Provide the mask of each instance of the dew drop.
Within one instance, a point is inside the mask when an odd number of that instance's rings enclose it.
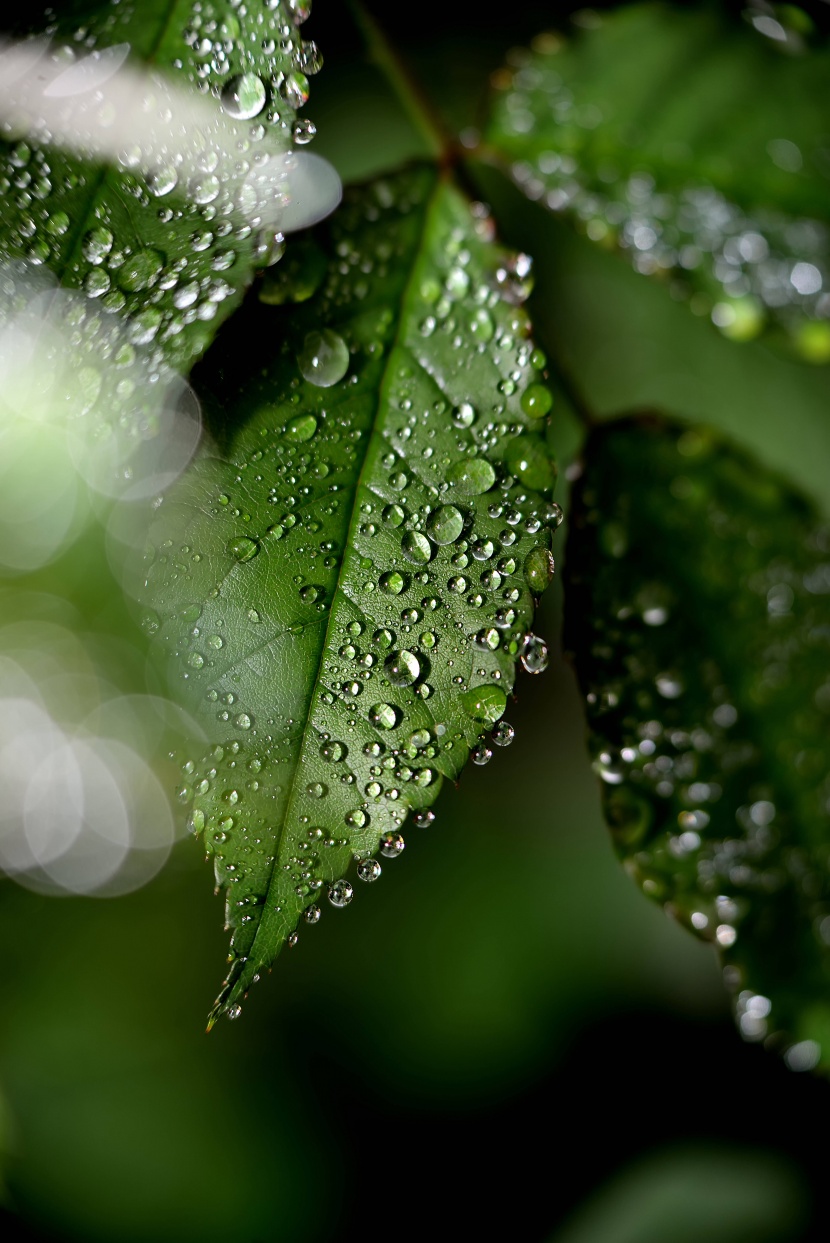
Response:
[[[220,97],[225,112],[234,119],[247,120],[257,116],[264,108],[267,98],[267,94],[264,84],[256,74],[245,73],[229,80],[224,87]]]
[[[331,905],[337,908],[342,908],[348,905],[352,901],[354,894],[353,888],[349,882],[345,880],[340,880],[329,886],[328,893],[328,898]]]
[[[451,466],[447,473],[447,481],[460,492],[469,495],[481,495],[493,487],[496,478],[493,466],[483,458],[463,459]]]
[[[226,546],[228,552],[236,560],[243,563],[249,561],[255,557],[259,551],[259,545],[257,541],[248,537],[239,537],[228,542]]]
[[[405,844],[403,836],[399,833],[392,832],[388,832],[381,837],[380,851],[386,858],[396,858],[400,856],[405,848]]]
[[[412,563],[422,565],[429,562],[433,554],[433,550],[428,539],[421,532],[409,531],[404,536],[402,542],[402,551],[405,557]]]
[[[360,860],[357,866],[357,875],[360,880],[366,883],[373,883],[380,877],[382,869],[378,860],[369,858]]]
[[[348,369],[349,363],[349,350],[343,338],[330,329],[326,328],[320,331],[314,331],[307,334],[302,347],[297,356],[297,362],[304,379],[315,386],[324,388],[331,387],[342,379]]]
[[[412,685],[419,678],[421,670],[420,662],[413,652],[404,649],[390,654],[385,661],[384,668],[391,684],[396,687],[404,687]]]
[[[396,726],[398,719],[398,711],[394,706],[387,703],[377,703],[370,708],[369,715],[369,720],[376,728],[384,730],[391,730]]]
[[[427,524],[427,531],[430,538],[439,545],[447,545],[455,542],[462,533],[464,525],[464,519],[460,510],[454,506],[448,505],[433,510],[429,517]]]

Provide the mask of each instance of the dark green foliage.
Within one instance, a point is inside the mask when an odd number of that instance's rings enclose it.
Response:
[[[591,751],[602,782],[605,811],[617,849],[636,883],[675,917],[719,948],[744,1036],[757,1040],[773,1034],[795,1066],[826,1059],[830,1026],[830,809],[828,717],[830,710],[830,530],[809,502],[753,459],[708,431],[646,417],[615,422],[593,432],[585,449],[586,468],[577,488],[569,546],[566,636],[588,704]]]

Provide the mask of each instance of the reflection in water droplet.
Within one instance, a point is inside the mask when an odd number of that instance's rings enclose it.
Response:
[[[246,73],[233,78],[226,84],[221,93],[220,99],[225,112],[235,119],[246,120],[257,116],[265,106],[267,95],[264,84],[256,74]]]
[[[396,727],[398,716],[398,711],[394,706],[387,703],[377,703],[370,708],[369,715],[369,720],[377,729],[390,730]]]
[[[347,905],[352,901],[354,894],[353,888],[349,882],[343,879],[336,882],[329,886],[328,893],[328,898],[331,905],[337,908],[341,908]]]
[[[378,860],[370,858],[360,860],[357,866],[357,875],[360,880],[368,883],[372,883],[380,877],[382,869]]]
[[[403,836],[399,833],[392,832],[388,832],[382,836],[380,849],[382,854],[388,858],[395,858],[400,856],[405,848],[405,844]]]

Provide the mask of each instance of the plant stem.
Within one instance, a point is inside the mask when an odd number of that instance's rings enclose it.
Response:
[[[479,197],[471,165],[478,159],[484,162],[506,176],[504,164],[496,151],[480,144],[470,150],[464,150],[448,129],[434,107],[362,0],[347,0],[352,15],[364,39],[369,56],[386,78],[416,128],[426,142],[430,154],[443,168],[453,167],[459,181],[473,198]],[[546,342],[550,373],[578,418],[586,428],[590,428],[596,421],[565,366],[555,357]]]
[[[396,51],[391,45],[382,29],[361,0],[348,0],[348,6],[365,42],[370,57],[388,80],[413,124],[424,140],[432,157],[442,164],[449,163],[455,144],[443,121]]]

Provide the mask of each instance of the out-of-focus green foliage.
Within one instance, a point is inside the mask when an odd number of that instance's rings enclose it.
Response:
[[[595,768],[603,783],[605,813],[626,868],[646,893],[721,951],[743,1035],[760,1040],[774,1033],[792,1060],[813,1063],[827,1056],[830,912],[826,734],[830,630],[830,532],[815,510],[780,479],[706,431],[642,419],[604,425],[585,445],[586,468],[573,500],[565,644],[575,652],[577,671],[587,699]]]
[[[606,18],[597,14],[571,42],[554,35],[539,36],[531,50],[513,52],[510,67],[497,75],[492,117],[483,135],[526,195],[557,213],[566,213],[595,243],[622,248],[637,271],[669,280],[676,297],[691,297],[696,313],[708,313],[727,336],[744,341],[756,336],[769,320],[787,329],[794,348],[812,362],[830,359],[826,284],[830,275],[830,168],[825,141],[830,118],[824,87],[830,68],[830,57],[824,48],[804,58],[783,55],[776,43],[746,26],[741,30],[710,6],[682,12],[660,5],[625,7]]]

